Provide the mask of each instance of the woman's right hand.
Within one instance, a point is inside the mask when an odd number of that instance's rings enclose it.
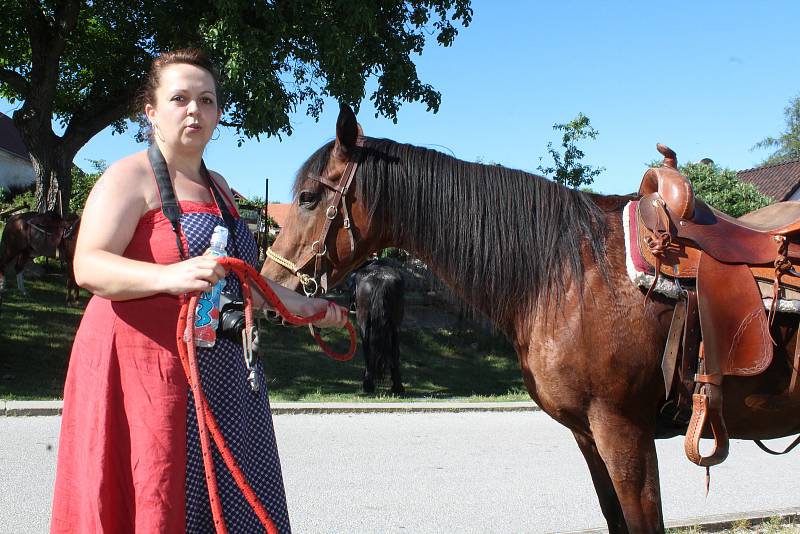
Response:
[[[220,280],[225,277],[226,271],[213,256],[198,256],[174,264],[163,266],[159,277],[158,284],[160,291],[175,295],[198,291],[208,291]]]

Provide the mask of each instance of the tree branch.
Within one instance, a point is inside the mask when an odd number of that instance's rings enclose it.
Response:
[[[8,84],[11,88],[20,94],[24,98],[29,92],[30,87],[26,79],[18,73],[9,69],[0,69],[0,82]]]
[[[84,101],[84,105],[74,113],[62,137],[65,153],[75,153],[95,135],[114,122],[127,116],[130,110],[130,104],[137,91],[138,84],[131,83],[121,92],[110,95],[101,100],[96,94],[90,93]]]

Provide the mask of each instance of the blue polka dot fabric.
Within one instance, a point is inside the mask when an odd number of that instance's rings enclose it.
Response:
[[[226,339],[218,338],[214,347],[197,349],[202,388],[229,448],[246,478],[281,534],[291,532],[264,371],[259,361],[256,369],[260,389],[257,393],[250,388],[242,347]],[[193,396],[189,390],[187,417],[186,527],[188,533],[213,533],[214,529],[205,476]],[[265,531],[212,443],[214,463],[225,522],[231,534],[242,533],[252,534]],[[190,256],[200,256],[208,247],[214,227],[225,223],[219,215],[203,212],[182,214],[181,225],[187,241]],[[237,219],[235,231],[236,247],[232,243],[233,237],[229,238],[227,253],[232,256],[238,248],[239,257],[257,268],[257,246],[244,220]],[[241,287],[237,278],[232,275],[227,278],[227,290],[241,297]]]

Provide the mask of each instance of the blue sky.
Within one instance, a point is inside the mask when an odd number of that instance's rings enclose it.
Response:
[[[436,148],[466,160],[480,160],[535,172],[548,142],[559,140],[552,124],[568,122],[582,111],[600,133],[596,140],[584,142],[585,162],[606,168],[591,187],[603,193],[626,193],[636,190],[647,162],[657,158],[655,142],[662,142],[675,149],[681,162],[711,157],[717,164],[739,170],[757,165],[769,152],[749,150],[761,138],[779,135],[785,125],[783,109],[800,91],[800,52],[797,39],[800,2],[550,2],[474,0],[474,23],[462,30],[450,49],[430,44],[416,61],[420,79],[443,93],[439,114],[427,113],[423,104],[409,103],[400,110],[397,125],[384,118],[376,118],[368,99],[362,105],[358,117],[367,135]],[[270,179],[270,201],[288,202],[295,169],[319,146],[333,136],[338,107],[331,100],[319,123],[301,113],[292,116],[293,136],[249,141],[237,149],[235,132],[226,131],[206,149],[206,162],[245,195],[263,195],[265,177]],[[134,142],[132,133],[112,136],[106,129],[80,151],[74,163],[89,170],[88,158],[112,161],[144,147]],[[15,108],[3,100],[0,110],[9,114]]]

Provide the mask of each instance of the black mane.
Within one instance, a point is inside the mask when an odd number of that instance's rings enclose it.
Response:
[[[428,251],[430,257],[422,258],[461,290],[464,298],[502,324],[508,325],[513,313],[522,305],[540,306],[552,299],[559,300],[567,288],[568,279],[581,284],[584,269],[582,253],[590,253],[605,271],[606,261],[604,215],[588,196],[536,175],[500,166],[465,162],[439,152],[383,139],[367,138],[361,163],[356,174],[358,196],[368,204],[371,217],[387,226],[385,230],[393,243],[400,247]],[[294,187],[296,194],[309,174],[320,175],[323,171],[333,145],[332,141],[318,149],[298,172]]]

